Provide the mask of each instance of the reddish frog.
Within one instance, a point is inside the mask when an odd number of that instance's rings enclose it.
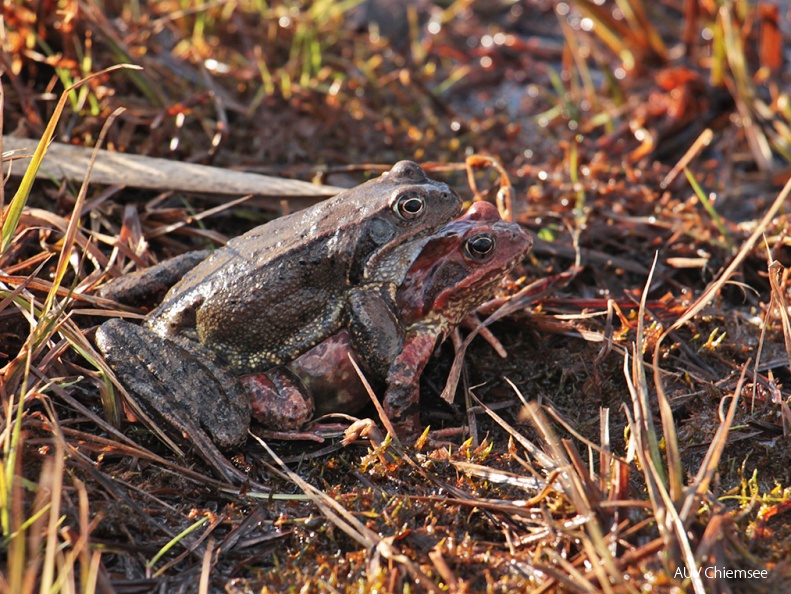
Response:
[[[491,297],[504,277],[528,252],[532,244],[532,238],[517,225],[503,221],[492,204],[480,202],[473,205],[463,217],[449,223],[430,238],[410,267],[392,299],[383,299],[374,304],[368,303],[368,317],[359,317],[345,330],[326,340],[296,359],[287,370],[279,368],[263,374],[254,374],[243,377],[242,382],[253,397],[253,416],[267,426],[283,430],[297,429],[312,417],[315,408],[317,413],[336,412],[353,413],[370,401],[348,359],[349,352],[358,360],[371,381],[387,386],[384,399],[385,412],[402,435],[414,435],[420,428],[418,409],[420,375],[436,347],[475,307]]]

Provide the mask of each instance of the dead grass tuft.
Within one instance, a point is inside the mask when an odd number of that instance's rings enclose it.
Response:
[[[777,8],[740,1],[719,5],[691,0],[656,8],[640,1],[552,3],[421,3],[383,17],[367,2],[231,2],[75,2],[15,4],[3,8],[3,129],[35,139],[31,165],[5,181],[0,242],[0,529],[0,590],[13,592],[218,591],[342,590],[488,592],[785,591],[791,581],[789,390],[790,364],[788,195],[791,113],[783,54],[787,41]],[[115,178],[34,178],[52,138],[59,143],[289,177],[346,187],[402,158],[413,158],[472,198],[492,200],[535,235],[535,248],[500,298],[480,309],[485,328],[467,333],[454,360],[447,346],[424,374],[424,421],[452,441],[355,445],[253,442],[227,458],[148,420],[125,397],[91,342],[95,327],[110,316],[142,317],[146,308],[120,307],[95,293],[106,281],[195,248],[211,247],[304,202],[282,192],[231,202],[179,186],[125,186]],[[712,569],[767,572],[766,578],[710,576]],[[497,352],[474,335],[485,331],[499,340]],[[470,434],[460,439],[452,431],[466,422]]]

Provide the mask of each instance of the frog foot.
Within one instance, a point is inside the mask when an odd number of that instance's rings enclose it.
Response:
[[[117,319],[104,323],[96,333],[97,344],[120,381],[140,405],[152,416],[163,418],[187,436],[192,436],[197,426],[208,433],[212,441],[225,450],[235,449],[245,441],[250,419],[250,406],[235,378],[204,358],[197,356],[173,342],[157,335],[148,329]]]
[[[285,367],[276,367],[266,372],[249,374],[244,376],[240,379],[242,387],[250,397],[253,418],[266,427],[276,432],[290,433],[303,427],[313,416],[315,409],[313,400],[303,386],[299,378],[289,369]]]

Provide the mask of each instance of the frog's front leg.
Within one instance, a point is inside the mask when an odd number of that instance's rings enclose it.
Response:
[[[145,327],[115,319],[104,323],[97,332],[96,341],[119,380],[147,412],[164,419],[193,440],[197,428],[205,430],[216,445],[223,449],[233,449],[244,442],[250,421],[250,402],[234,376],[214,360],[216,356],[195,344],[196,352],[158,335]]]
[[[419,416],[419,378],[445,328],[442,321],[428,317],[423,321],[411,324],[406,329],[396,310],[395,287],[384,283],[351,293],[349,328],[353,350],[366,372],[371,374],[374,380],[384,380],[387,387],[383,402],[385,414],[393,423],[396,432],[405,437],[419,434],[421,428]]]
[[[420,377],[433,352],[441,334],[435,326],[420,323],[410,327],[404,340],[402,349],[389,368],[386,379],[387,387],[383,403],[385,413],[392,423],[397,434],[401,437],[413,437],[419,434],[421,430],[419,411],[419,393]]]
[[[397,288],[390,283],[372,283],[365,287],[350,292],[348,300],[348,331],[352,348],[365,372],[372,375],[373,379],[381,381],[387,373],[393,361],[401,350],[404,337],[404,328],[396,310],[395,294]]]
[[[197,250],[176,256],[142,270],[116,278],[102,286],[99,290],[99,296],[124,304],[137,307],[160,303],[170,289],[174,285],[190,271],[203,261],[211,254],[211,250]]]

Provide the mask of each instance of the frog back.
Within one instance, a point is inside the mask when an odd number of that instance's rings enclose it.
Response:
[[[274,220],[230,241],[226,246],[217,250],[171,289],[161,305],[150,315],[149,326],[160,335],[186,335],[221,354],[236,368],[242,371],[256,371],[287,362],[341,327],[343,312],[343,299],[348,283],[349,268],[352,264],[347,252],[354,249],[356,235],[342,232],[337,225],[327,225],[327,212],[332,206],[322,203],[317,207]]]

